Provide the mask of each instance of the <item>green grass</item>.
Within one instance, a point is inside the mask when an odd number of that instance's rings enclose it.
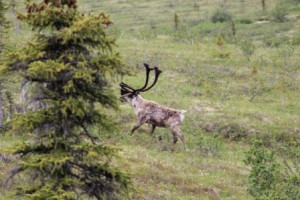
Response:
[[[167,150],[167,157],[171,156],[180,167],[189,169],[191,173],[195,173],[192,165],[188,165],[190,159],[203,164],[209,161],[214,163],[206,169],[215,169],[210,172],[212,176],[196,179],[197,184],[207,187],[214,191],[219,191],[217,195],[208,194],[198,189],[203,199],[251,199],[245,189],[248,170],[243,164],[243,154],[251,140],[251,136],[255,133],[259,137],[266,135],[270,138],[276,137],[276,135],[290,132],[299,125],[300,110],[298,101],[299,97],[299,80],[295,74],[289,74],[288,84],[281,82],[281,78],[286,77],[286,69],[280,65],[282,60],[278,51],[274,52],[267,47],[260,46],[248,63],[236,45],[228,47],[232,53],[228,59],[215,58],[210,49],[217,48],[213,40],[199,45],[192,45],[184,43],[177,43],[168,39],[134,40],[122,38],[119,42],[119,47],[127,62],[131,64],[138,63],[145,61],[159,65],[164,72],[155,88],[144,95],[146,99],[150,99],[171,107],[189,110],[183,129],[187,137],[187,142],[192,151],[199,155],[200,159],[192,153],[181,153],[174,155]],[[147,128],[134,135],[134,140],[138,140],[138,144],[142,144],[143,151],[157,151],[161,146],[159,144],[149,147],[149,140],[155,144],[155,140],[150,140],[149,136],[141,136],[137,134],[145,134],[148,130]],[[173,189],[173,184],[168,184],[167,189],[163,188],[159,191],[163,193],[161,199],[198,199],[198,196],[186,196],[189,190],[189,186],[182,194],[171,192],[175,196],[170,196],[164,191]],[[223,141],[222,136],[231,138],[228,134],[236,135],[241,134],[246,135],[242,143]],[[269,90],[258,95],[251,101],[251,89],[255,87],[267,87],[271,85]],[[143,75],[126,78],[126,82],[139,86],[143,81]],[[166,145],[171,142],[170,132],[166,130],[158,130],[158,134],[162,134],[166,140]],[[148,187],[136,184],[144,189],[142,199],[147,199],[153,190]],[[212,153],[207,153],[205,145],[217,149],[217,157]],[[255,77],[251,73],[252,65],[256,65],[258,71]],[[133,125],[134,119],[132,115],[131,122],[125,125],[127,132]],[[130,106],[124,106],[121,112],[132,113]],[[180,177],[182,182],[186,182],[185,178],[180,176],[181,171],[179,169],[174,173],[179,173],[176,177]],[[219,139],[226,144],[221,148],[216,147]],[[216,127],[210,132],[205,132],[208,125]],[[159,181],[164,182],[165,173],[161,173]],[[228,127],[234,133],[223,133]],[[264,52],[266,57],[261,58],[258,52]],[[163,160],[158,153],[155,158],[159,160]],[[143,74],[141,64],[138,71]],[[223,166],[222,170],[218,169],[219,165]],[[148,172],[143,180],[147,180]],[[206,137],[211,139],[203,142]],[[300,50],[297,46],[295,53]],[[167,176],[174,174],[170,171]],[[141,162],[148,162],[143,158]],[[213,153],[214,149],[207,151]],[[211,159],[208,155],[214,155]],[[139,178],[144,175],[138,174]],[[173,165],[173,161],[168,164]],[[213,140],[214,136],[218,139]],[[261,62],[267,65],[263,66]],[[161,197],[152,197],[156,199]]]
[[[236,151],[234,147],[226,147],[226,153],[219,157],[206,156],[194,150],[188,153],[182,152],[171,153],[167,151],[162,151],[158,149],[151,150],[137,144],[135,146],[125,147],[124,152],[126,156],[126,162],[129,171],[131,171],[137,186],[138,192],[133,195],[133,199],[236,199],[240,198],[245,199],[251,199],[246,193],[244,183],[247,172],[242,162],[237,163],[236,160],[243,153]],[[133,139],[138,141],[138,138]]]
[[[113,115],[119,126],[119,132],[101,135],[109,143],[118,145],[123,148],[121,153],[123,158],[118,164],[132,176],[136,191],[131,193],[132,199],[253,199],[247,192],[247,178],[250,170],[244,164],[244,154],[255,137],[265,138],[267,140],[279,138],[289,138],[299,126],[300,118],[300,82],[299,59],[300,49],[299,44],[292,45],[290,41],[299,34],[299,17],[283,23],[270,22],[258,23],[260,18],[268,15],[276,1],[267,1],[267,13],[262,13],[260,3],[247,1],[241,6],[240,1],[228,1],[228,9],[233,15],[236,22],[237,35],[233,38],[229,23],[215,24],[208,20],[221,1],[194,1],[190,0],[152,1],[141,0],[133,1],[120,0],[110,1],[79,1],[79,8],[86,13],[104,11],[110,14],[115,24],[109,30],[117,39],[117,49],[123,56],[125,64],[134,69],[136,74],[124,78],[124,82],[140,87],[144,81],[144,71],[142,63],[147,61],[151,66],[157,65],[163,72],[156,86],[142,96],[146,99],[152,100],[169,107],[188,110],[182,129],[186,136],[190,152],[183,152],[183,146],[179,141],[174,151],[171,132],[167,129],[157,129],[153,136],[149,134],[150,128],[145,125],[131,137],[128,133],[137,119],[132,109],[128,104],[120,104],[120,111]],[[29,28],[23,25],[19,35],[11,34],[8,41],[11,46],[20,46],[32,36]],[[255,49],[249,60],[243,53],[241,46],[243,40],[252,40]],[[1,149],[23,139],[17,136],[8,136],[2,135],[0,139]],[[174,32],[173,25],[174,13],[178,13],[180,18],[180,29]],[[0,175],[2,181],[10,166],[0,164]],[[224,40],[224,46],[218,46],[215,39],[220,33]],[[252,24],[240,24],[238,19],[252,19]],[[292,14],[299,14],[299,8],[290,6]],[[119,93],[118,83],[114,83],[115,93]],[[162,143],[155,140],[158,135],[163,137]],[[5,195],[3,187],[0,194]],[[5,196],[1,199],[9,199]]]

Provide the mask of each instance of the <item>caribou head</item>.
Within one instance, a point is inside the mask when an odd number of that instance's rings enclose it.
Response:
[[[137,98],[139,95],[139,93],[147,91],[151,89],[156,83],[160,74],[161,72],[163,72],[156,67],[152,68],[151,69],[147,63],[144,63],[144,64],[146,71],[146,78],[144,86],[140,88],[136,89],[123,82],[120,83],[121,91],[121,99],[125,100],[131,103],[133,99]],[[153,71],[155,72],[155,76],[154,81],[152,84],[153,85],[148,86],[149,76],[151,71]]]

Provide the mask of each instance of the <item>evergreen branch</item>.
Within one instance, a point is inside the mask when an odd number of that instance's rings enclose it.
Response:
[[[10,186],[13,180],[14,176],[25,170],[26,169],[20,166],[17,166],[17,167],[13,169],[9,172],[5,182],[4,184],[6,187]]]
[[[85,126],[82,122],[79,122],[78,119],[76,123],[80,125],[80,126],[83,130],[85,135],[86,136],[90,139],[93,144],[96,144],[96,142],[94,141],[98,140],[98,137],[95,137],[91,135],[90,134]]]

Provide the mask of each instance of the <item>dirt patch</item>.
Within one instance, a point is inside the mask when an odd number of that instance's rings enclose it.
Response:
[[[207,113],[212,113],[219,112],[221,110],[221,106],[217,105],[214,105],[209,103],[205,101],[201,101],[197,100],[194,104],[194,105],[192,109],[192,110],[196,112]]]
[[[299,16],[298,14],[289,14],[284,17],[290,21],[297,20]]]
[[[263,122],[267,123],[271,123],[273,120],[270,115],[269,117],[267,114],[260,112],[252,112],[250,113],[246,114],[250,117]]]
[[[261,21],[257,21],[253,24],[266,24],[270,22],[271,21],[265,20]]]

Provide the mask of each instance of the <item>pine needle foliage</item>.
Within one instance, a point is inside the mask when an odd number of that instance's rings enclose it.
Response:
[[[6,32],[6,30],[8,27],[8,23],[5,17],[5,13],[7,9],[7,7],[4,3],[3,0],[0,0],[0,54],[3,48],[3,37]]]
[[[5,62],[1,67],[1,74],[18,73],[35,88],[35,93],[31,98],[37,101],[42,101],[44,106],[30,110],[13,118],[10,124],[12,133],[25,135],[32,139],[6,150],[11,153],[21,155],[19,164],[8,177],[12,177],[18,173],[23,173],[30,181],[17,189],[16,194],[25,199],[81,199],[87,197],[98,199],[117,199],[120,194],[125,194],[131,184],[130,179],[127,174],[111,163],[118,154],[119,148],[101,143],[99,136],[91,135],[90,130],[92,125],[100,126],[105,129],[109,129],[112,124],[105,113],[105,109],[117,109],[117,99],[113,94],[110,83],[114,78],[127,73],[120,56],[114,50],[115,40],[106,34],[106,28],[111,22],[103,12],[97,16],[91,15],[87,16],[78,12],[75,0],[68,1],[44,1],[39,4],[27,2],[27,13],[19,15],[19,19],[29,24],[36,31],[35,38],[19,51],[7,52],[5,56]]]

